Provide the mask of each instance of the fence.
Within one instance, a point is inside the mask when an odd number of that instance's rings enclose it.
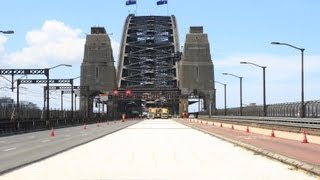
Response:
[[[284,103],[267,105],[267,116],[274,117],[300,117],[301,106],[301,102],[294,102],[290,103]],[[320,101],[306,101],[304,107],[305,105],[305,117],[316,118],[320,117]],[[242,112],[243,116],[263,116],[263,106],[245,106],[247,107],[243,107],[243,111]],[[240,114],[240,108],[228,108],[227,111],[227,115],[232,116],[239,116]],[[217,109],[216,114],[219,115],[224,115],[224,109]]]

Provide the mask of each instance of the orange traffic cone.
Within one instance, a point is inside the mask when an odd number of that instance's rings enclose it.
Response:
[[[86,130],[87,128],[87,124],[85,122],[84,125],[83,130]]]
[[[231,129],[234,130],[234,127],[232,123]]]
[[[249,127],[247,126],[246,132],[249,133],[250,133]]]
[[[220,127],[223,127],[222,123],[221,122]]]
[[[275,136],[273,128],[272,127],[271,136],[271,137],[275,137]]]
[[[302,143],[308,143],[307,136],[307,134],[305,130],[303,133],[304,137]]]
[[[54,129],[52,128],[50,135],[52,137],[56,136],[55,135]]]

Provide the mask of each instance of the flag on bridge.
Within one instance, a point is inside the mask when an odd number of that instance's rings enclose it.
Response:
[[[157,0],[157,5],[162,5],[167,4],[167,0],[159,0],[158,2]]]
[[[132,5],[136,4],[136,0],[127,0],[126,3],[126,5]]]

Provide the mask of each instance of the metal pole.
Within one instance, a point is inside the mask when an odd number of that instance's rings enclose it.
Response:
[[[238,77],[240,78],[240,116],[244,115],[242,113],[243,108],[242,105],[242,77]]]
[[[227,115],[227,111],[226,98],[227,97],[226,94],[226,84],[222,84],[224,85],[224,115],[226,116]]]
[[[75,101],[74,99],[75,103],[74,105],[75,107],[75,112],[76,110],[76,106],[77,108],[76,104],[77,94],[75,94]]]
[[[19,102],[19,91],[20,79],[18,79],[17,84],[17,111],[19,114],[19,105],[20,107]]]
[[[44,112],[46,105],[45,106],[46,100],[46,88],[44,86],[44,92],[43,90],[44,95],[43,98],[44,96],[43,103],[43,112]]]
[[[12,71],[12,75],[11,73],[12,78],[11,85],[12,85],[11,89],[13,93],[14,89],[14,71]]]
[[[304,50],[306,49],[300,49],[301,51],[301,118],[304,118],[305,116],[304,98]]]
[[[61,111],[63,111],[63,97],[64,91],[61,91]]]
[[[266,101],[266,86],[265,73],[266,67],[265,66],[261,68],[263,68],[263,108],[264,114],[262,115],[267,116],[267,112]]]
[[[70,79],[71,87],[71,117],[73,120],[73,79]]]
[[[49,102],[49,68],[46,68],[45,70],[45,74],[47,78],[47,86],[46,97],[47,103],[46,101],[47,105],[46,110],[47,111],[46,116],[47,121],[49,124],[50,125],[49,121],[50,117]]]

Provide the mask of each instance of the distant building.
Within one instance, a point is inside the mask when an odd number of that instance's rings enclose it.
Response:
[[[0,107],[5,107],[10,108],[15,107],[15,103],[13,99],[8,97],[0,97]]]
[[[12,108],[17,106],[16,105],[16,104],[12,98],[8,97],[0,97],[0,107]],[[39,109],[36,104],[33,103],[28,101],[20,101],[20,107],[22,108],[35,109]]]

